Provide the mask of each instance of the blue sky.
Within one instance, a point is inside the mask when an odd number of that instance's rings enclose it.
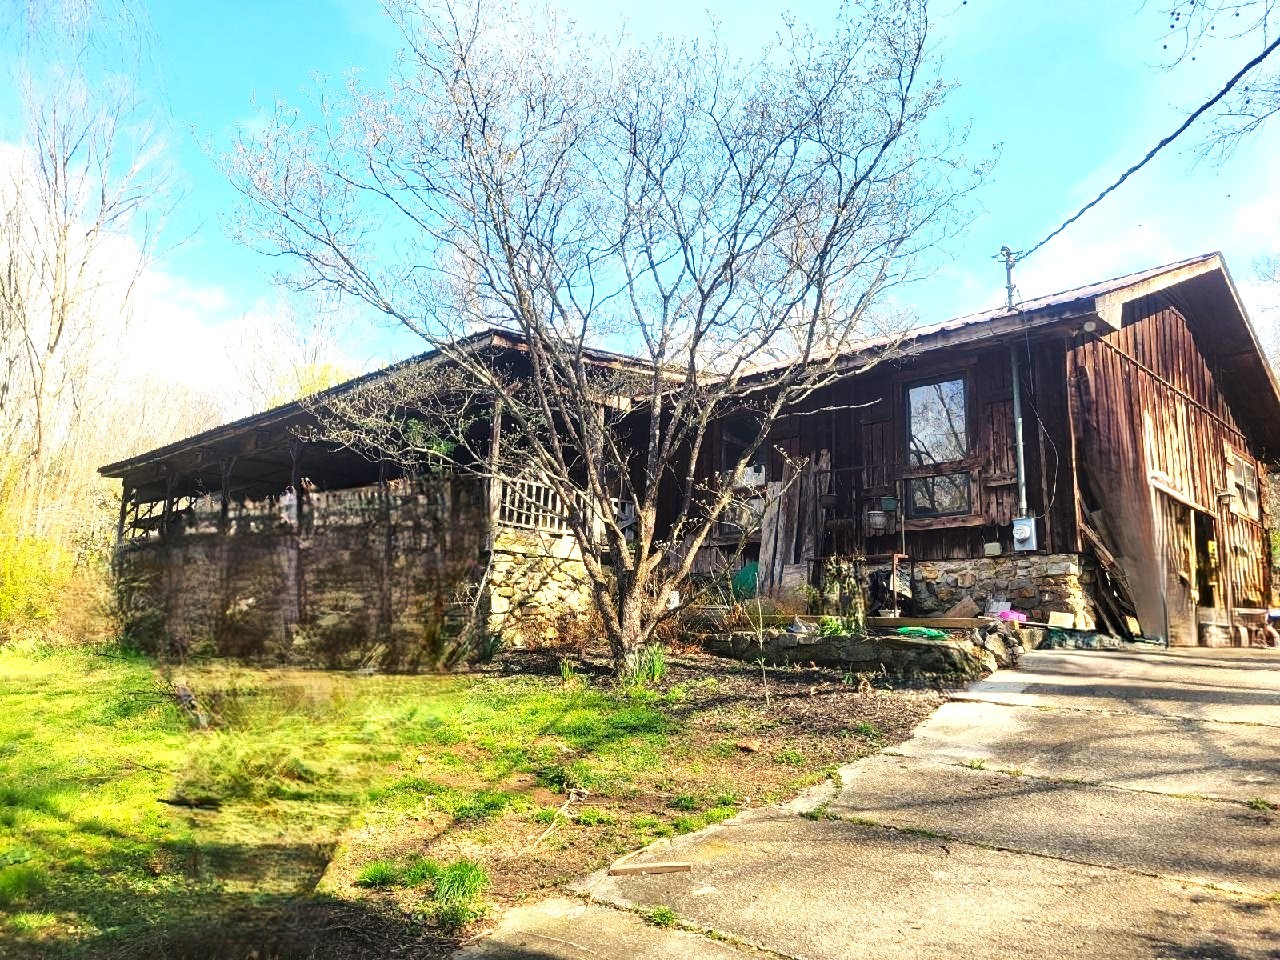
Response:
[[[1003,243],[1023,249],[1041,238],[1165,135],[1259,48],[1255,41],[1222,45],[1171,71],[1160,68],[1165,21],[1155,4],[1131,0],[1012,3],[993,0],[941,0],[934,6],[936,46],[946,76],[959,84],[947,107],[953,122],[972,124],[971,149],[978,156],[1001,143],[1001,160],[979,197],[984,212],[947,250],[947,259],[932,279],[900,295],[927,323],[1001,303],[1004,270],[992,257]],[[179,337],[205,337],[210,345],[234,338],[246,315],[271,309],[273,262],[235,244],[223,226],[237,201],[210,156],[227,148],[237,123],[252,123],[260,104],[302,98],[315,72],[337,77],[354,68],[380,79],[392,64],[397,37],[371,0],[225,0],[217,5],[155,0],[148,6],[151,31],[149,87],[163,112],[169,151],[184,193],[170,225],[170,236],[191,236],[161,262],[151,294]],[[1223,250],[1261,326],[1272,293],[1251,279],[1254,258],[1280,251],[1280,170],[1273,162],[1280,121],[1222,165],[1196,164],[1187,149],[1170,150],[1017,271],[1023,296],[1039,295],[1214,249]],[[828,0],[783,4],[754,0],[704,2],[567,0],[563,5],[586,26],[607,29],[625,18],[634,34],[702,32],[714,17],[727,41],[748,53],[772,34],[784,9],[820,24],[836,6]],[[352,355],[362,364],[414,349],[410,341],[379,335],[352,342]],[[0,96],[0,139],[12,135],[12,102]]]

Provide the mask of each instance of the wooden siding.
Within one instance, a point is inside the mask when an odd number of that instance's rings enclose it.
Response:
[[[1196,601],[1181,595],[1190,589],[1197,559],[1190,510],[1201,512],[1214,520],[1216,557],[1230,578],[1235,607],[1264,606],[1269,589],[1263,524],[1219,506],[1218,494],[1228,489],[1226,445],[1245,453],[1256,469],[1261,469],[1186,321],[1177,308],[1155,295],[1127,305],[1122,329],[1075,347],[1069,356],[1081,419],[1077,428],[1085,511],[1097,533],[1113,552],[1128,581],[1139,620],[1146,634],[1166,634],[1176,643],[1197,643],[1194,617],[1184,611]]]
[[[833,556],[880,558],[902,551],[915,561],[979,558],[986,543],[998,542],[1004,554],[1013,552],[1011,523],[1018,511],[1011,350],[1019,352],[1028,510],[1036,519],[1041,552],[1093,554],[1101,565],[1099,590],[1109,606],[1100,612],[1103,628],[1126,632],[1127,616],[1135,614],[1144,633],[1188,644],[1200,640],[1198,621],[1218,618],[1229,593],[1235,608],[1264,606],[1271,596],[1264,516],[1251,517],[1218,501],[1231,486],[1227,449],[1236,451],[1262,475],[1258,446],[1246,435],[1209,360],[1212,355],[1173,301],[1156,293],[1125,306],[1120,329],[1095,336],[1064,330],[894,361],[832,385],[780,422],[769,441],[805,472],[792,480],[786,457],[771,457],[769,481],[780,502],[766,510],[761,557],[761,586],[768,591],[795,585],[803,570],[813,577],[822,558]],[[943,469],[907,464],[907,391],[911,384],[958,377],[965,378],[968,453]],[[909,477],[956,470],[970,474],[971,514],[903,520],[901,509],[886,534],[871,535],[865,518],[880,496],[902,497]]]

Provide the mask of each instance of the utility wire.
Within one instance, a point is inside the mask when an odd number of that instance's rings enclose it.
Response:
[[[1137,163],[1129,168],[1112,184],[1046,237],[1028,250],[1018,253],[1015,257],[1020,261],[1034,253],[1062,232],[1124,183],[1130,176],[1138,171],[1191,126],[1197,119],[1214,106],[1249,72],[1274,52],[1280,45],[1278,37],[1236,73],[1219,92],[1197,109],[1171,134],[1160,141]]]

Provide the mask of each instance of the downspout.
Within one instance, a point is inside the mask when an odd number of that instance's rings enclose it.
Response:
[[[1012,382],[1012,395],[1018,498],[1018,518],[1026,517],[1028,510],[1021,395],[1020,382],[1020,363],[1017,343],[1010,347]]]

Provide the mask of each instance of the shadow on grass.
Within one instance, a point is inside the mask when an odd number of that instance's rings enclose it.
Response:
[[[17,902],[6,908],[11,921],[0,925],[0,959],[13,960],[132,960],[139,957],[172,960],[343,960],[405,956],[431,958],[445,956],[457,946],[457,940],[441,936],[435,928],[416,922],[395,907],[312,894],[329,861],[330,849],[307,844],[216,844],[175,841],[144,851],[117,848],[88,862],[74,863],[44,877],[27,914]],[[254,892],[255,886],[275,892]]]
[[[0,957],[27,960],[152,960],[347,960],[409,956],[425,958],[445,957],[459,944],[401,915],[364,903],[319,896],[257,895],[206,891],[175,896],[135,896],[125,903],[115,902],[114,908],[133,915],[134,922],[85,936],[55,930],[26,932],[0,927]],[[105,890],[100,894],[104,900],[115,895]]]

